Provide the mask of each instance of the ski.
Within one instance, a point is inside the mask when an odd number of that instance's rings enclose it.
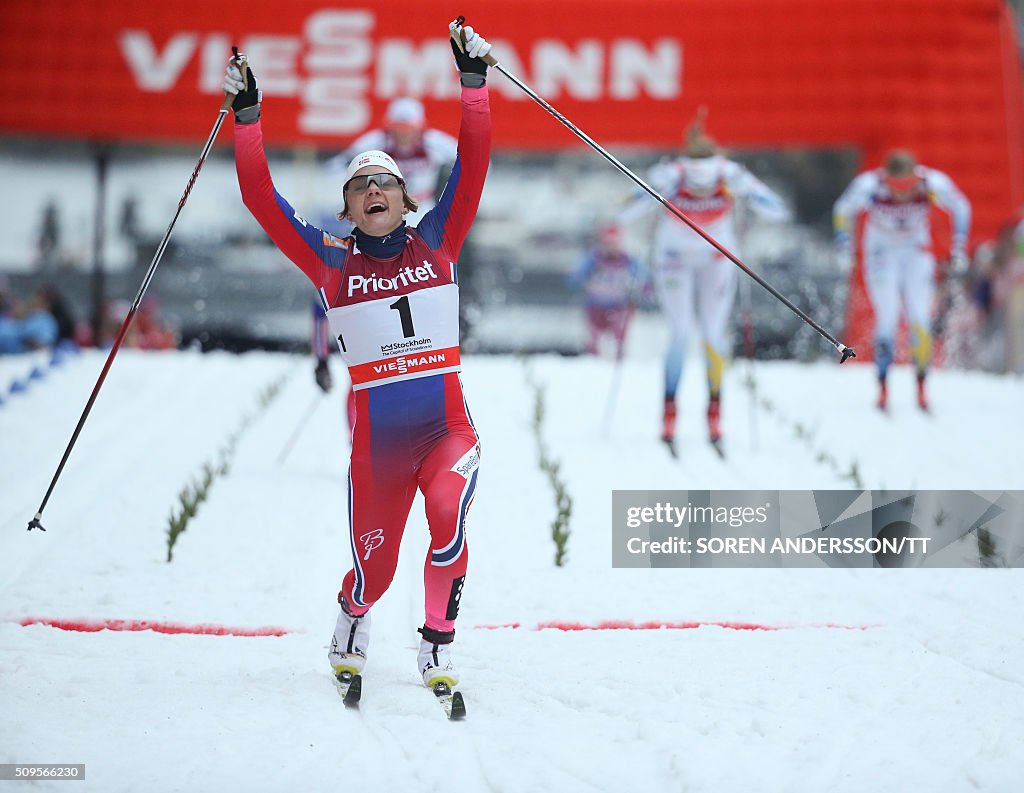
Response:
[[[661,441],[666,447],[669,453],[673,459],[678,459],[678,451],[676,445],[675,440],[671,438],[662,438]]]
[[[463,720],[466,716],[466,707],[462,692],[452,690],[448,684],[442,681],[437,683],[432,690],[435,698],[444,710],[448,719],[454,721]],[[347,708],[358,709],[361,698],[362,686],[362,676],[345,670],[335,675],[335,681],[339,694]]]
[[[433,686],[432,691],[436,699],[444,710],[449,720],[456,721],[465,719],[466,715],[466,708],[462,692],[458,691],[453,691],[447,683],[440,681]]]
[[[341,671],[335,676],[335,680],[338,691],[346,707],[355,709],[358,708],[361,697],[362,681],[361,675],[357,674],[353,675],[350,671]]]
[[[719,457],[724,460],[726,458],[724,449],[721,438],[712,438],[709,442]]]

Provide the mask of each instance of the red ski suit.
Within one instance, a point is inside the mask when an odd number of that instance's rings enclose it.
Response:
[[[343,240],[307,224],[273,186],[262,145],[261,124],[236,125],[236,163],[243,201],[275,243],[312,281],[323,299],[332,331],[348,367],[357,399],[349,475],[349,528],[354,568],[345,575],[339,596],[355,616],[364,613],[387,591],[397,566],[399,546],[417,488],[423,493],[431,540],[424,566],[425,627],[441,632],[453,632],[467,564],[466,516],[475,492],[481,449],[461,388],[458,328],[457,257],[476,213],[489,162],[491,129],[487,88],[462,88],[462,116],[458,159],[439,202],[414,229],[403,225],[384,238],[367,237],[357,230]]]

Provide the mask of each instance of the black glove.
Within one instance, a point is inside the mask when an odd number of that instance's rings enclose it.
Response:
[[[257,86],[257,81],[252,69],[246,69],[244,80],[242,70],[238,64],[239,60],[245,64],[245,56],[241,54],[230,60],[223,85],[224,90],[235,95],[232,105],[236,123],[243,124],[255,123],[260,118],[260,106],[261,96]]]
[[[470,26],[460,27],[456,21],[449,25],[451,35],[449,39],[460,75],[462,85],[466,87],[480,87],[485,84],[488,65],[484,59],[491,49],[491,45]],[[463,36],[465,36],[465,44],[460,46]]]
[[[318,360],[315,370],[315,379],[316,383],[324,393],[330,393],[332,386],[332,379],[327,359],[323,358]]]

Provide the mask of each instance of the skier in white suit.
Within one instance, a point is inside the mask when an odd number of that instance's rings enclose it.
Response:
[[[646,213],[662,209],[655,231],[651,268],[661,308],[670,326],[670,341],[665,357],[663,422],[661,438],[675,455],[676,396],[691,335],[691,328],[695,320],[704,345],[709,397],[707,415],[709,439],[719,449],[722,374],[730,352],[728,326],[737,286],[738,268],[684,223],[666,211],[644,193],[638,193],[620,215],[620,221],[628,222]],[[704,132],[704,107],[688,130],[684,155],[653,167],[646,178],[651,186],[728,250],[736,254],[738,209],[744,204],[760,218],[777,222],[789,220],[791,214],[781,198],[740,164],[721,155],[715,142]]]
[[[892,362],[902,300],[911,334],[911,349],[917,375],[917,403],[922,410],[928,409],[925,381],[932,354],[931,316],[937,273],[937,261],[932,225],[932,209],[937,206],[950,214],[952,221],[951,267],[955,270],[966,269],[966,247],[971,217],[971,206],[966,198],[946,173],[917,164],[914,154],[904,150],[895,150],[889,154],[883,167],[862,173],[853,180],[835,203],[833,215],[834,227],[841,257],[852,259],[859,217],[863,215],[861,246],[866,284],[875,315],[874,351],[879,383],[878,407],[885,411],[888,405],[887,374]]]

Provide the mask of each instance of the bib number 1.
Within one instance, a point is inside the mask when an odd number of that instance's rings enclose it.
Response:
[[[415,332],[412,318],[408,294],[397,300],[389,306],[390,309],[398,311],[401,321],[403,334],[404,338],[411,338],[415,336]]]

